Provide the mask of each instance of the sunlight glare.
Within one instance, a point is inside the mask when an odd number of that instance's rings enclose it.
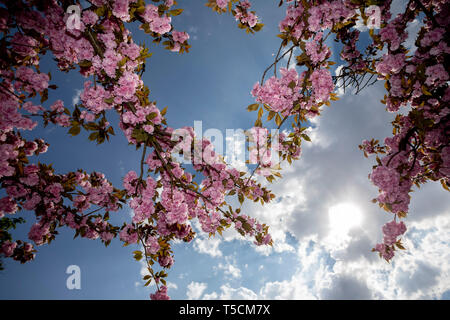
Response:
[[[360,209],[352,203],[340,203],[329,208],[329,220],[331,231],[340,234],[347,234],[352,227],[360,226],[362,219],[362,215]]]

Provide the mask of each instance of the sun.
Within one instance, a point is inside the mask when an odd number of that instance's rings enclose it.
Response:
[[[352,227],[360,226],[362,221],[362,215],[361,211],[357,206],[352,203],[349,203],[340,203],[329,208],[329,221],[331,232],[342,235],[346,235]]]

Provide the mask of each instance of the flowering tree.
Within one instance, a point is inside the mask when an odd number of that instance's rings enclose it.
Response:
[[[262,78],[251,91],[257,102],[247,107],[249,111],[258,111],[254,128],[248,131],[250,162],[257,165],[251,173],[242,172],[226,164],[222,157],[214,152],[211,141],[195,135],[193,128],[172,129],[167,124],[164,113],[150,100],[148,88],[141,79],[149,53],[148,47],[136,45],[127,26],[134,21],[157,44],[161,44],[170,51],[184,53],[189,51],[188,33],[174,30],[171,19],[183,12],[174,0],[154,1],[152,5],[142,0],[89,0],[89,7],[83,8],[76,0],[2,0],[0,8],[1,53],[0,70],[2,77],[0,84],[0,182],[7,195],[0,199],[0,242],[2,255],[24,263],[35,258],[36,246],[47,244],[56,238],[58,228],[68,226],[79,236],[102,241],[106,246],[117,237],[126,244],[138,244],[141,249],[134,252],[134,259],[146,261],[148,273],[143,278],[147,285],[155,282],[157,291],[149,296],[153,299],[167,299],[166,272],[174,263],[171,245],[176,238],[189,243],[196,237],[190,222],[197,218],[203,231],[213,235],[233,226],[243,236],[253,237],[256,245],[272,245],[268,227],[228,204],[235,197],[241,206],[246,199],[264,204],[276,197],[256,179],[256,175],[265,176],[270,183],[280,176],[281,164],[300,158],[302,140],[310,141],[305,131],[309,120],[319,115],[323,106],[338,98],[334,88],[354,86],[358,91],[378,79],[385,81],[387,93],[383,101],[390,113],[409,107],[408,115],[398,115],[393,123],[393,136],[385,139],[385,146],[374,140],[365,140],[360,147],[366,155],[377,154],[377,162],[369,178],[381,190],[377,202],[395,218],[383,227],[384,241],[373,249],[389,262],[397,249],[403,248],[399,237],[407,230],[402,220],[406,217],[412,186],[439,180],[445,189],[449,189],[450,160],[449,131],[448,44],[449,4],[444,1],[409,1],[404,12],[391,20],[390,1],[280,1],[279,6],[287,5],[286,16],[279,24],[281,43],[274,62],[263,73]],[[111,139],[118,127],[141,155],[139,172],[129,171],[123,179],[123,186],[113,186],[102,173],[79,171],[59,173],[50,165],[30,161],[31,157],[47,151],[48,145],[43,139],[27,140],[20,134],[25,130],[33,130],[38,120],[47,125],[67,126],[69,134],[76,135],[85,130],[90,132],[89,139],[100,144]],[[49,90],[58,90],[51,82],[51,75],[40,71],[40,57],[50,52],[62,72],[76,70],[86,77],[80,103],[69,108],[58,99],[45,106]],[[263,27],[248,1],[226,0],[209,0],[206,5],[219,13],[232,13],[239,27],[252,34]],[[357,46],[360,32],[354,28],[359,18],[370,26],[372,5],[376,5],[381,30],[370,29],[371,43],[361,52]],[[23,210],[34,211],[36,220],[27,237],[34,243],[13,239],[9,230],[24,220],[13,216]],[[325,41],[332,38],[342,44],[341,57],[345,62],[336,76],[331,75],[331,51]],[[416,38],[416,51],[410,55],[405,46],[407,25],[415,19],[422,20],[422,27]],[[109,215],[127,205],[135,212],[131,223],[116,226],[109,223]],[[194,178],[173,155],[179,153],[192,160],[193,168],[203,179]],[[291,120],[293,128],[286,133],[269,134],[267,127],[273,120],[278,129]],[[120,120],[118,124],[109,123],[106,116],[117,111]],[[280,69],[281,59],[288,57],[288,67]],[[273,69],[274,76],[266,80],[266,74]],[[268,125],[263,127],[263,117],[266,112]],[[296,63],[296,68],[289,68],[291,61]]]

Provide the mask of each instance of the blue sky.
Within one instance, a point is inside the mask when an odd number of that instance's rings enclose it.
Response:
[[[174,299],[249,299],[334,299],[338,298],[381,299],[411,298],[446,299],[450,298],[450,225],[448,196],[438,184],[428,185],[413,194],[406,238],[407,252],[400,254],[391,265],[382,261],[369,250],[381,238],[381,227],[390,217],[369,201],[378,194],[367,178],[374,159],[365,159],[356,146],[363,140],[372,137],[382,139],[392,133],[389,123],[393,118],[379,101],[383,98],[383,84],[376,84],[357,96],[348,93],[326,110],[310,132],[313,142],[304,146],[301,160],[284,170],[284,178],[272,186],[279,199],[269,206],[247,205],[244,209],[250,214],[269,224],[276,243],[273,249],[259,249],[230,230],[221,238],[209,239],[203,234],[189,244],[175,244],[175,263],[169,274],[169,294]],[[273,58],[279,45],[278,24],[285,12],[273,1],[253,0],[254,7],[265,26],[261,32],[249,36],[237,27],[231,15],[217,15],[204,5],[205,0],[194,0],[181,5],[186,10],[174,20],[175,29],[189,31],[192,48],[189,54],[177,55],[155,45],[136,29],[132,29],[137,43],[145,41],[153,53],[142,80],[150,87],[150,95],[160,108],[168,106],[167,121],[171,127],[193,126],[194,121],[203,121],[203,129],[246,129],[252,126],[255,114],[246,112],[246,106],[254,102],[249,92]],[[140,276],[142,265],[132,259],[133,246],[124,247],[116,240],[106,249],[99,241],[74,238],[72,230],[60,229],[60,234],[52,244],[40,247],[36,259],[25,265],[6,260],[4,271],[0,272],[0,299],[147,299],[155,287],[145,288]],[[61,173],[78,169],[103,172],[118,187],[125,172],[137,169],[140,156],[126,141],[118,127],[112,141],[98,146],[88,141],[85,132],[73,138],[66,134],[67,129],[40,126],[33,133],[50,143],[49,151],[40,157],[39,161],[53,164],[56,171]],[[52,82],[60,87],[50,95],[49,102],[61,98],[69,107],[82,87],[84,79],[75,73],[63,74],[54,71]],[[337,229],[330,225],[330,208],[349,203],[360,219],[360,223]],[[81,290],[67,290],[65,269],[70,265],[78,265],[81,270]],[[32,213],[26,212],[21,215],[30,220],[16,230],[17,236],[26,235],[32,222]],[[112,215],[113,222],[119,223],[131,220],[128,208]],[[48,56],[42,69],[54,70]],[[109,121],[117,124],[117,117],[110,113]],[[402,1],[394,1],[394,5],[400,6]]]

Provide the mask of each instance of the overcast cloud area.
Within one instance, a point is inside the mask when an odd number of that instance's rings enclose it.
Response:
[[[323,112],[311,133],[312,143],[304,143],[302,159],[284,170],[284,178],[271,187],[279,199],[262,209],[258,206],[246,207],[249,211],[270,225],[275,242],[273,251],[287,251],[297,259],[292,277],[283,281],[269,280],[258,288],[251,290],[245,287],[231,287],[225,283],[218,292],[208,292],[206,284],[194,283],[190,286],[189,295],[201,298],[229,298],[236,294],[235,298],[288,299],[431,299],[448,298],[450,286],[449,271],[450,220],[449,215],[450,202],[447,194],[438,183],[431,183],[412,193],[410,212],[406,221],[408,228],[404,241],[407,250],[398,254],[390,265],[370,251],[376,242],[381,240],[381,226],[393,217],[369,201],[377,196],[377,189],[370,182],[367,176],[375,159],[366,159],[356,146],[365,138],[372,137],[382,139],[390,134],[390,125],[393,115],[386,112],[379,101],[382,97],[384,88],[379,84],[368,88],[358,96],[346,95]],[[342,203],[351,204],[361,213],[360,223],[347,230],[335,230],[330,223],[329,208]],[[220,246],[215,242],[209,254],[220,255]],[[287,233],[295,238],[296,244],[286,243]],[[271,251],[261,250],[261,254],[272,255]]]

